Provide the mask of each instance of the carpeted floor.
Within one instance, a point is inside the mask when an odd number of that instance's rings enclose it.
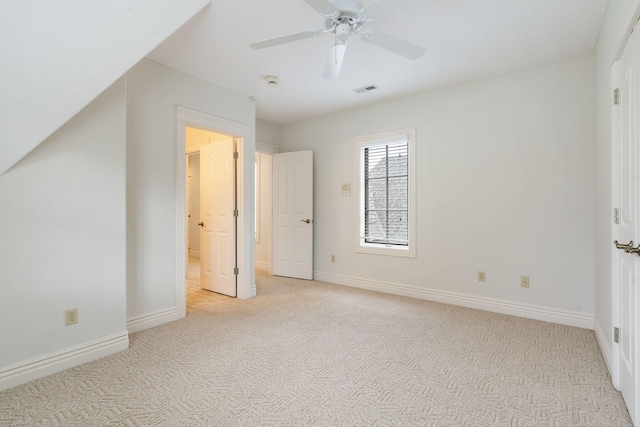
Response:
[[[249,300],[231,299],[222,304],[202,305],[182,320],[132,335],[130,350],[0,393],[0,425],[19,426],[206,426],[231,425],[254,426],[322,426],[383,425],[406,426],[628,426],[632,425],[620,394],[614,390],[592,331],[327,284],[257,275],[259,297]]]

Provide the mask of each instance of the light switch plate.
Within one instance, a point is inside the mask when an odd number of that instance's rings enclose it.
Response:
[[[346,182],[341,184],[341,195],[346,197],[351,195],[351,184],[350,182]]]

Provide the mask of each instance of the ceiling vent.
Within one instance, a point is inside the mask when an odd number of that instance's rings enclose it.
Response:
[[[365,86],[360,88],[353,89],[353,91],[359,94],[379,89],[379,87],[375,85],[372,84],[372,85]]]

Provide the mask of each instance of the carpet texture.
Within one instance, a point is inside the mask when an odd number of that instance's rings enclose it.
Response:
[[[180,321],[133,334],[127,351],[0,393],[0,426],[272,426],[351,426],[355,425],[434,426],[626,426],[632,425],[620,394],[613,388],[592,331],[458,307],[315,282],[258,276],[258,298],[243,301],[235,299],[199,308]]]

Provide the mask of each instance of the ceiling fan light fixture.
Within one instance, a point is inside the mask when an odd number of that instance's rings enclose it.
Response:
[[[337,24],[335,31],[336,39],[344,42],[348,41],[351,35],[351,33],[352,29],[350,24],[348,23],[342,23],[338,25]]]

